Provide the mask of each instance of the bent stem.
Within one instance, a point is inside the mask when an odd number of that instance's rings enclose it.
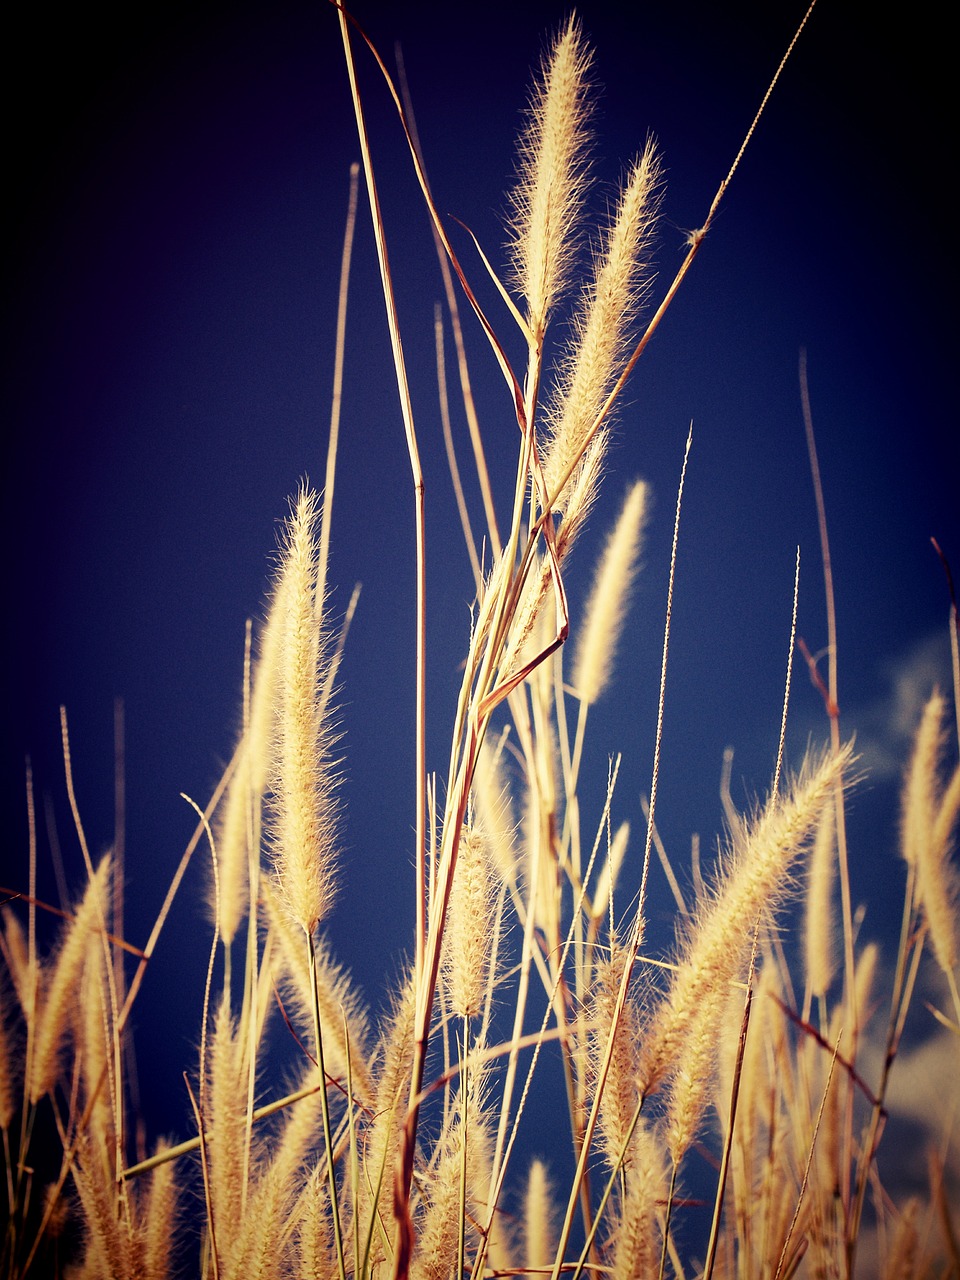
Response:
[[[320,1012],[315,943],[312,932],[305,930],[307,942],[314,1021],[317,1064],[321,1082],[320,1094],[323,1132],[334,1234],[340,1280],[346,1280],[346,1272],[337,1191],[332,1137],[324,1060]]]

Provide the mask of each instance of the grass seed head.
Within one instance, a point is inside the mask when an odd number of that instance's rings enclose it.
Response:
[[[293,920],[311,935],[333,903],[337,824],[336,775],[331,753],[334,736],[329,720],[329,708],[323,696],[328,665],[327,643],[319,617],[317,571],[319,548],[319,519],[316,494],[303,488],[288,522],[276,596],[282,611],[276,713],[276,755],[273,779],[273,854],[283,900]]]
[[[514,272],[527,307],[529,325],[536,336],[542,334],[549,313],[568,280],[576,249],[576,226],[587,179],[590,135],[589,74],[593,54],[583,38],[578,21],[572,15],[545,59],[531,97],[526,130],[520,140],[519,175],[513,195],[512,248]]]

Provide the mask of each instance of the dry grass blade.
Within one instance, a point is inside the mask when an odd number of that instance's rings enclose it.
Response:
[[[854,1280],[858,1249],[898,1280],[950,1273],[958,1255],[951,1203],[958,1135],[940,1135],[922,1194],[905,1199],[878,1152],[899,1100],[893,1073],[912,1061],[913,1005],[955,1053],[960,1011],[955,843],[960,794],[946,698],[935,691],[922,714],[903,789],[902,873],[906,881],[899,948],[891,970],[852,906],[845,815],[853,751],[839,739],[837,621],[824,504],[803,358],[800,389],[824,558],[829,666],[823,677],[801,641],[830,724],[792,781],[784,774],[799,595],[798,554],[786,679],[768,801],[746,816],[733,803],[732,747],[724,757],[716,819],[729,827],[711,873],[694,834],[691,879],[665,851],[685,843],[685,764],[667,734],[681,521],[693,436],[687,433],[672,520],[655,708],[607,753],[595,743],[619,658],[640,651],[623,628],[649,508],[647,481],[633,481],[617,518],[604,492],[615,406],[702,245],[797,35],[673,279],[644,329],[638,320],[654,279],[650,252],[662,195],[661,161],[649,141],[636,152],[604,217],[592,195],[592,52],[576,16],[563,19],[534,81],[510,206],[506,270],[474,237],[484,294],[467,280],[431,192],[409,102],[352,16],[334,0],[362,164],[351,167],[333,348],[333,385],[323,498],[304,486],[292,501],[264,626],[245,632],[242,728],[233,757],[198,820],[143,949],[123,940],[124,757],[118,750],[114,794],[117,853],[95,867],[75,785],[65,711],[60,714],[66,793],[87,891],[51,954],[51,913],[38,911],[38,832],[28,765],[25,888],[1,904],[0,1114],[7,1217],[0,1271],[9,1280],[47,1274],[165,1280],[192,1264],[204,1280],[442,1280],[520,1275],[725,1280]],[[344,843],[335,708],[357,590],[338,631],[327,598],[337,457],[350,363],[346,304],[363,169],[414,502],[415,600],[407,730],[386,718],[384,758],[364,804],[397,807],[389,765],[406,775],[410,829],[372,890],[407,900],[402,878],[413,862],[408,958],[386,990],[377,1035],[338,950],[346,927],[361,959],[390,970],[365,901],[337,891],[368,842]],[[433,665],[427,626],[450,627],[429,611],[424,463],[440,456],[440,437],[419,436],[399,317],[405,279],[380,194],[369,110],[385,85],[441,261],[476,476],[460,478],[438,307],[434,327],[443,434],[475,591],[455,684]],[[206,834],[213,856],[208,971],[197,983],[200,1070],[185,1082],[196,1125],[191,1140],[148,1147],[128,1039],[130,1016],[197,842]],[[568,556],[599,504],[612,529],[581,617],[567,606]],[[474,394],[454,285],[474,310],[499,407]],[[925,959],[945,973],[956,1018],[924,997]],[[689,1194],[708,1175],[713,1214],[701,1240]],[[648,805],[636,780],[639,733],[652,745]],[[652,902],[651,861],[656,846],[674,892]],[[375,59],[370,100],[362,99],[354,47]],[[426,717],[428,686],[437,681],[436,715],[449,703],[449,735]],[[796,945],[794,899],[806,888],[806,933]],[[352,527],[370,534],[374,507],[358,504]],[[389,627],[375,614],[375,654],[384,658]],[[370,471],[389,451],[369,447],[364,461]],[[674,947],[657,931],[674,920]]]

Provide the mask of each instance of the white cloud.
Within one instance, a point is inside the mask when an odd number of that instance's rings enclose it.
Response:
[[[945,628],[933,633],[916,643],[904,654],[883,664],[881,673],[888,690],[872,703],[860,708],[844,708],[843,722],[849,727],[856,729],[858,754],[865,773],[873,781],[900,779],[908,759],[912,738],[920,719],[920,714],[934,687],[939,687],[948,697],[952,691],[951,661],[948,636]]]

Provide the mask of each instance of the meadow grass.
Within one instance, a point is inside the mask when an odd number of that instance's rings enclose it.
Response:
[[[727,841],[712,876],[669,868],[677,897],[676,945],[663,955],[648,946],[647,887],[656,838],[661,736],[683,481],[677,494],[653,767],[636,884],[620,883],[631,829],[618,817],[617,758],[600,784],[584,775],[590,709],[615,679],[618,642],[649,516],[646,485],[636,482],[613,512],[603,489],[604,466],[619,394],[705,240],[742,149],[662,297],[653,302],[652,244],[664,178],[653,143],[638,150],[584,270],[580,250],[590,185],[592,51],[575,17],[560,25],[534,82],[512,190],[507,271],[480,262],[498,294],[503,319],[488,317],[435,209],[405,95],[379,62],[402,122],[450,288],[446,320],[455,343],[484,525],[474,532],[450,435],[447,444],[476,591],[444,774],[430,773],[426,756],[426,545],[419,447],[354,56],[374,54],[339,11],[406,436],[417,538],[415,892],[408,959],[377,1022],[324,936],[350,865],[340,855],[336,710],[339,668],[356,597],[342,617],[331,614],[327,577],[339,423],[336,387],[323,496],[305,484],[291,499],[265,622],[248,639],[240,736],[142,950],[122,940],[121,868],[107,855],[94,865],[73,794],[66,715],[62,718],[67,787],[87,876],[49,951],[38,927],[36,823],[28,774],[30,882],[3,908],[0,1106],[5,1178],[4,1274],[159,1279],[197,1268],[204,1277],[617,1277],[911,1277],[960,1275],[959,1223],[946,1172],[956,1141],[950,1127],[930,1141],[926,1193],[899,1203],[886,1192],[880,1159],[889,1086],[926,955],[945,981],[933,1014],[960,1070],[959,880],[953,843],[960,801],[960,768],[948,768],[956,722],[944,691],[931,690],[904,773],[900,847],[905,887],[899,949],[885,960],[859,937],[849,878],[845,803],[861,767],[839,730],[831,579],[826,575],[831,661],[823,686],[826,743],[789,776],[782,759],[796,636],[784,637],[783,729],[766,800],[743,814],[727,799]],[[210,948],[196,1061],[183,1064],[196,1133],[136,1161],[129,1019],[187,863],[201,848],[210,861]],[[502,380],[517,447],[513,493],[493,494],[458,315],[463,302],[475,312]],[[573,625],[564,584],[567,557],[589,518],[610,527],[583,619]],[[563,1123],[551,1137],[564,1177],[527,1152],[525,1114],[549,1071],[563,1078]],[[298,1079],[274,1070],[270,1025],[279,1010],[298,1041]],[[344,246],[337,356],[339,378],[359,172],[355,169]],[[689,1182],[708,1187],[705,1233],[691,1241]],[[547,342],[564,298],[576,312],[567,343]],[[830,558],[809,406],[805,406],[826,565]],[[600,792],[600,821],[585,821],[580,798]],[[802,947],[786,944],[787,916],[802,921]],[[508,358],[520,337],[524,367]]]

